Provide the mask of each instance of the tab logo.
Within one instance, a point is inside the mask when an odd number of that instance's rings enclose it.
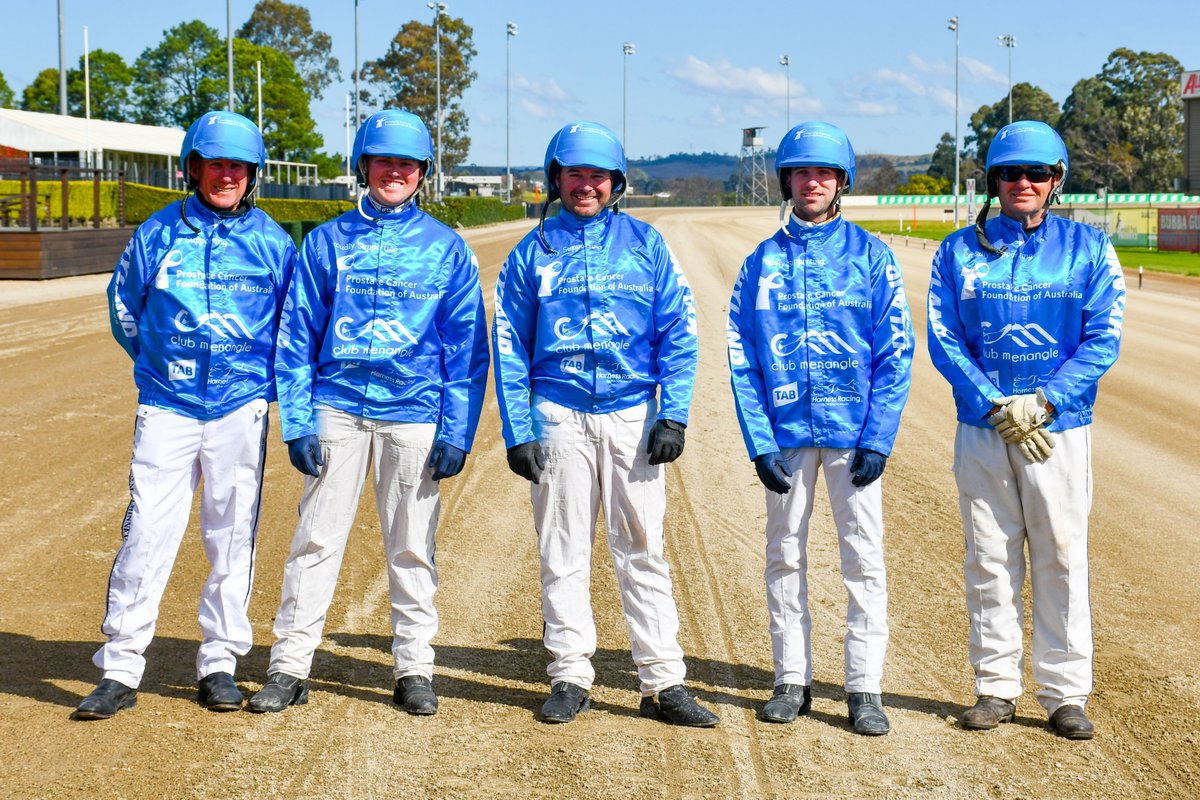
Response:
[[[172,361],[168,365],[168,376],[170,381],[189,381],[194,379],[196,375],[196,363],[194,359]]]
[[[796,402],[799,398],[798,385],[796,381],[772,389],[772,403],[776,408]]]
[[[569,374],[576,374],[584,372],[585,368],[585,361],[583,353],[562,358],[560,365],[562,372]]]

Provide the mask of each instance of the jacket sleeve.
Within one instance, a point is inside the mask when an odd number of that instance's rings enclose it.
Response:
[[[1063,363],[1043,388],[1046,397],[1058,410],[1070,407],[1082,395],[1094,386],[1102,376],[1115,362],[1119,353],[1126,296],[1126,290],[1122,267],[1108,236],[1102,236],[1096,251],[1082,256],[1090,259],[1089,276],[1083,313],[1083,323],[1081,341],[1068,360]]]
[[[749,457],[753,459],[762,454],[779,451],[768,412],[766,385],[757,354],[757,315],[754,292],[755,278],[759,270],[753,256],[744,262],[733,288],[727,325],[727,350],[731,376],[731,383],[739,423]]]
[[[451,249],[452,263],[450,282],[439,308],[436,325],[442,344],[443,389],[441,419],[438,439],[465,451],[470,451],[480,416],[485,392],[489,360],[487,347],[486,322],[477,260],[473,252],[463,243]]]
[[[113,337],[135,362],[140,349],[138,337],[140,319],[146,302],[148,261],[141,237],[142,230],[140,227],[130,239],[117,264],[107,289],[110,324]]]
[[[653,249],[656,271],[655,303],[653,314],[655,344],[653,354],[660,388],[659,419],[668,419],[687,425],[698,361],[698,345],[694,302],[689,284],[681,266],[665,241],[659,239]]]
[[[500,271],[495,291],[493,331],[494,364],[496,393],[506,447],[510,448],[534,440],[530,409],[530,375],[532,352],[535,342],[538,309],[537,292],[530,279],[531,271],[525,261],[526,255],[520,244],[509,256]]]
[[[317,432],[313,403],[313,390],[317,366],[327,324],[332,296],[325,256],[316,240],[317,230],[304,239],[286,292],[276,342],[275,375],[283,438],[286,442]]]
[[[870,403],[858,446],[887,455],[891,454],[910,387],[914,340],[911,318],[905,294],[902,273],[890,249],[884,248],[870,264],[872,292],[872,354]]]
[[[970,407],[975,418],[982,421],[992,407],[991,399],[1003,394],[973,359],[968,346],[965,330],[959,311],[959,297],[951,242],[947,239],[934,256],[927,308],[928,347],[932,363],[950,384],[955,394]]]

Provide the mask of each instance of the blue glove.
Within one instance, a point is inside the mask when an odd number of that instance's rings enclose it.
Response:
[[[426,466],[434,471],[431,478],[435,481],[456,476],[464,468],[466,452],[446,442],[436,441],[432,448]]]
[[[656,465],[669,463],[675,460],[682,454],[684,447],[684,431],[686,426],[673,420],[661,419],[656,421],[649,435],[647,450],[650,465]]]
[[[286,442],[292,465],[300,472],[315,477],[319,476],[321,467],[324,463],[321,451],[319,437],[315,434],[309,434]]]
[[[852,480],[853,486],[864,487],[872,483],[882,475],[886,465],[887,457],[877,452],[863,448],[858,448],[853,458],[850,470],[855,476]]]
[[[791,485],[787,479],[793,475],[785,459],[779,451],[769,453],[762,454],[754,459],[755,466],[759,479],[768,490],[778,494],[785,494],[790,491]]]
[[[535,484],[540,483],[540,476],[545,466],[545,455],[539,443],[535,440],[507,449],[507,455],[508,463],[511,471]]]

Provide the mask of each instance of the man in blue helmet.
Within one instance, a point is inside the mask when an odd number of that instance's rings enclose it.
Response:
[[[396,703],[415,715],[436,714],[438,699],[432,688],[434,651],[430,644],[439,626],[434,600],[438,577],[434,561],[435,534],[440,508],[439,481],[459,474],[472,444],[485,393],[488,364],[486,326],[477,260],[460,236],[418,208],[416,196],[433,160],[428,127],[414,114],[392,108],[370,116],[357,131],[352,156],[362,193],[357,208],[314,230],[304,241],[280,326],[276,369],[283,433],[293,465],[306,475],[299,520],[285,568],[267,682],[248,704],[251,711],[276,712],[307,701],[309,671],[322,631],[369,464],[388,562]]]
[[[901,272],[889,247],[840,215],[840,196],[854,185],[855,154],[843,130],[824,122],[806,122],[791,129],[779,144],[775,164],[782,196],[780,228],[745,260],[734,286],[727,329],[728,355],[736,407],[746,447],[766,492],[766,581],[775,677],[774,693],[761,712],[765,721],[787,723],[810,711],[812,670],[806,548],[818,472],[823,471],[838,533],[843,579],[849,598],[845,638],[845,680],[850,722],[860,735],[884,735],[891,729],[881,701],[881,682],[888,635],[886,574],[883,555],[882,474],[894,442],[909,389],[913,337]]]
[[[1122,268],[1104,232],[1048,213],[1067,174],[1068,156],[1059,134],[1042,122],[1019,121],[1002,128],[990,144],[986,160],[988,200],[975,226],[948,236],[934,258],[928,302],[929,348],[933,363],[951,385],[957,411],[954,467],[964,528],[966,594],[970,623],[969,657],[976,675],[977,703],[961,716],[966,729],[991,729],[1014,718],[1016,701],[1023,691],[1022,597],[1028,546],[1034,606],[1032,647],[1037,696],[1055,732],[1069,739],[1091,739],[1095,729],[1083,710],[1092,688],[1092,642],[1087,551],[1088,521],[1092,488],[1090,427],[1098,381],[1118,357],[1126,294]],[[991,197],[998,197],[1002,214],[987,220]]]
[[[274,399],[273,360],[277,322],[296,253],[291,238],[249,200],[266,157],[262,137],[252,121],[231,112],[211,112],[200,117],[186,132],[179,160],[192,194],[166,207],[139,226],[118,263],[108,289],[112,334],[132,359],[139,398],[130,479],[131,501],[122,526],[123,541],[112,566],[102,631],[109,639],[92,660],[105,674],[97,689],[82,701],[73,715],[76,719],[104,719],[134,705],[145,667],[144,651],[153,639],[159,604],[188,521],[195,489],[203,477],[200,509],[202,538],[212,569],[201,592],[199,621],[203,636],[196,663],[200,703],[215,711],[240,709],[243,698],[233,679],[237,658],[249,651],[253,635],[248,617],[269,402]]]
[[[495,298],[494,341],[497,393],[510,469],[531,482],[532,505],[539,538],[545,645],[553,657],[548,669],[553,691],[540,712],[546,723],[568,723],[590,706],[596,634],[590,599],[592,540],[598,512],[602,507],[643,700],[641,713],[694,727],[714,727],[720,718],[697,703],[684,686],[685,666],[677,637],[679,625],[664,548],[665,466],[682,453],[697,361],[694,305],[686,277],[659,232],[615,209],[626,184],[624,151],[614,132],[595,122],[581,122],[563,127],[551,140],[545,159],[548,196],[541,223],[515,247],[500,271]],[[555,199],[561,200],[562,213],[546,221],[546,210]]]

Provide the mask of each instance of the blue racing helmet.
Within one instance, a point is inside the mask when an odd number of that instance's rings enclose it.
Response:
[[[265,147],[260,131],[252,121],[241,115],[225,110],[205,113],[188,128],[181,147],[180,164],[190,188],[195,185],[190,173],[189,161],[192,155],[196,154],[205,159],[228,159],[248,163],[254,166],[248,184],[248,192],[255,187],[258,171],[264,167],[266,158]]]
[[[370,116],[361,125],[356,134],[352,152],[352,159],[359,185],[365,187],[367,183],[366,172],[361,163],[362,157],[374,155],[411,159],[423,163],[422,178],[429,172],[433,159],[433,147],[429,129],[417,115],[398,109],[385,109]]]
[[[1016,165],[1044,165],[1060,167],[1061,175],[1060,187],[1065,180],[1068,167],[1068,154],[1063,140],[1055,130],[1044,122],[1028,120],[1023,120],[1011,123],[1000,129],[988,147],[986,162],[987,179],[989,195],[999,194],[992,173],[993,167]]]
[[[791,190],[787,180],[785,170],[795,167],[825,167],[839,169],[846,174],[846,185],[843,191],[849,191],[854,184],[856,169],[854,151],[846,134],[837,126],[825,122],[813,121],[798,124],[785,135],[777,150],[774,167],[778,178],[783,201],[791,199]]]
[[[548,203],[559,197],[558,174],[563,167],[585,166],[608,170],[613,173],[612,203],[617,201],[626,188],[626,157],[622,144],[615,133],[603,125],[593,122],[578,122],[563,127],[552,137],[546,152],[544,166],[547,183]]]

